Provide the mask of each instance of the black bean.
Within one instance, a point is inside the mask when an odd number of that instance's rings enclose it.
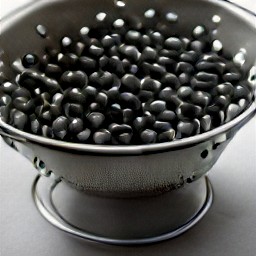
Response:
[[[123,122],[126,123],[130,123],[134,118],[134,111],[133,113],[132,109],[127,108],[122,110]]]
[[[234,85],[234,92],[233,99],[236,100],[243,98],[248,99],[250,100],[251,96],[251,93],[249,89],[245,86],[240,85],[236,85],[235,87]]]
[[[166,13],[165,17],[167,21],[172,22],[170,23],[174,23],[178,21],[178,15],[176,13],[172,12],[167,12],[169,13]]]
[[[104,109],[99,103],[93,102],[89,105],[88,110],[89,114],[91,112],[95,112],[104,111]]]
[[[13,126],[18,129],[20,130],[24,130],[26,125],[27,125],[28,120],[28,116],[24,113],[18,110],[15,110],[13,118]]]
[[[196,63],[194,62],[198,61],[199,55],[198,53],[192,50],[191,51],[185,52],[180,55],[180,61],[185,62],[192,63]]]
[[[174,89],[178,89],[180,86],[180,82],[176,75],[171,73],[166,73],[161,80],[162,85],[165,87],[170,87]]]
[[[177,91],[177,95],[183,100],[189,99],[193,93],[193,91],[191,87],[187,86],[181,86]]]
[[[194,78],[191,79],[191,85],[194,90],[210,91],[212,89],[216,86],[213,82],[209,82],[201,81],[199,80],[194,77]]]
[[[54,136],[53,129],[50,127],[46,125],[43,125],[42,128],[42,132],[41,132],[44,137],[50,138],[54,138]]]
[[[212,122],[211,117],[210,115],[204,115],[200,120],[200,125],[203,132],[206,132],[210,130],[212,126]]]
[[[40,124],[39,120],[35,118],[36,119],[31,120],[31,131],[35,134],[40,134],[42,130],[41,124]]]
[[[199,129],[200,123],[198,120],[194,120],[190,121],[180,121],[177,126],[177,132],[181,134],[182,137],[187,137],[198,134],[199,133]]]
[[[241,98],[238,102],[238,104],[241,109],[241,111],[245,110],[245,109],[249,104],[248,100]]]
[[[96,96],[95,102],[96,100],[97,104],[98,102],[100,106],[105,107],[107,106],[108,102],[108,97],[105,93],[101,92]]]
[[[203,26],[196,26],[193,31],[192,34],[194,38],[200,38],[205,35],[207,34],[206,28]]]
[[[172,127],[170,123],[169,122],[157,121],[153,124],[153,128],[156,132],[160,133],[158,132],[164,132],[170,130]]]
[[[163,112],[158,115],[157,116],[157,120],[159,121],[166,122],[170,122],[170,123],[176,119],[176,115],[175,112],[174,112],[170,110],[164,110]]]
[[[148,144],[155,143],[157,138],[157,133],[154,131],[149,129],[145,129],[147,130],[142,131],[140,135],[140,138],[143,144]]]
[[[63,37],[61,41],[61,44],[63,48],[67,50],[70,49],[71,46],[73,42],[71,38],[69,37]]]
[[[157,61],[158,64],[165,67],[168,72],[174,72],[176,65],[177,64],[176,61],[168,57],[160,56]]]
[[[142,36],[141,33],[135,30],[130,30],[126,33],[125,38],[126,42],[129,44],[135,44],[135,45],[140,42]]]
[[[110,143],[111,139],[111,134],[108,130],[104,129],[102,129],[94,133],[93,138],[94,142],[97,144],[106,144]]]
[[[132,127],[130,125],[124,124],[118,125],[120,124],[113,123],[109,125],[108,129],[112,134],[114,136],[121,135],[119,134],[127,133],[131,134],[132,132]]]
[[[60,79],[61,86],[64,88],[68,88],[71,87],[71,88],[75,87],[82,88],[88,84],[88,78],[86,74],[82,71],[67,71],[63,73]]]
[[[152,62],[156,61],[158,55],[156,49],[152,48],[148,46],[144,48],[141,55],[141,60],[143,61]]]
[[[224,63],[220,62],[214,62],[214,63],[206,61],[201,61],[196,64],[196,66],[197,70],[201,71],[205,71],[214,73],[217,72],[219,74],[223,74],[224,70],[225,72],[226,66]]]
[[[106,94],[108,98],[109,103],[110,102],[113,102],[117,100],[119,97],[119,91],[118,87],[113,87],[107,91]]]
[[[151,32],[149,36],[152,41],[153,44],[157,45],[162,46],[163,42],[164,42],[164,38],[162,34],[159,32],[153,32],[152,34]]]
[[[149,108],[150,112],[154,113],[155,114],[159,114],[159,113],[164,111],[165,109],[166,111],[166,102],[161,100],[155,100],[157,101],[153,101],[152,104],[151,102]]]
[[[147,90],[151,91],[155,93],[159,92],[161,88],[161,83],[159,81],[152,79],[148,77],[144,78],[141,82],[141,89],[143,90]]]
[[[108,66],[106,68],[109,72],[114,73],[120,76],[121,76],[126,73],[124,72],[129,72],[131,68],[131,64],[129,60],[125,59],[122,60],[122,62],[118,56],[111,56],[109,60]]]
[[[97,64],[96,60],[93,59],[89,57],[85,56],[81,56],[79,59],[80,66],[83,71],[90,74],[97,70]]]
[[[200,81],[208,82],[215,85],[215,87],[218,83],[218,76],[215,74],[213,74],[205,72],[201,71],[203,72],[197,72],[199,73],[195,74],[195,78]]]
[[[227,107],[231,101],[230,97],[228,95],[224,96],[225,95],[218,95],[220,96],[216,96],[213,100],[214,104],[218,106],[222,109]]]
[[[152,115],[143,115],[145,116],[138,117],[134,120],[133,125],[134,129],[138,131],[140,131],[146,128],[147,128],[151,127],[154,123],[155,121],[155,117]]]
[[[105,50],[101,47],[95,45],[91,45],[88,50],[88,51],[91,55],[91,56],[95,57],[99,57],[103,55],[104,51]]]
[[[133,135],[133,134],[128,133],[124,133],[117,136],[119,137],[117,139],[119,143],[120,141],[120,143],[125,145],[129,145],[132,139]]]
[[[0,107],[3,106],[10,106],[12,103],[12,99],[9,95],[5,94],[1,95],[0,93]],[[16,98],[14,99],[15,101],[16,99]],[[16,97],[18,98],[20,97]]]
[[[9,122],[10,108],[9,106],[0,106],[0,120],[4,121],[3,122],[7,123]]]
[[[68,127],[68,131],[72,134],[78,134],[83,131],[83,120],[79,118],[74,118],[70,123]]]
[[[159,52],[159,56],[161,56],[169,58],[174,60],[178,60],[179,56],[179,52],[174,50],[161,49]]]
[[[84,110],[83,106],[80,104],[72,103],[68,103],[64,105],[65,116],[66,115],[68,117],[81,117],[82,113],[83,115]]]
[[[47,64],[45,71],[45,75],[49,77],[57,79],[60,78],[60,77],[62,73],[62,69],[58,65],[49,63],[50,64]]]
[[[88,128],[84,130],[77,134],[77,137],[80,142],[86,142],[89,138],[91,134],[91,132]]]
[[[176,133],[174,129],[170,129],[167,131],[163,132],[158,135],[158,141],[161,142],[166,142],[173,141],[175,138]]]
[[[89,121],[92,128],[96,129],[100,128],[103,124],[105,120],[105,116],[102,113],[98,112],[94,112],[90,113],[87,117],[88,122]]]
[[[58,56],[57,61],[59,66],[64,70],[77,70],[77,66],[79,62],[79,60],[78,56],[72,53],[62,54],[61,52]]]
[[[176,37],[171,37],[167,39],[166,39],[164,43],[164,46],[168,49],[172,50],[179,51],[182,49],[182,45],[183,45],[180,39]]]
[[[129,108],[135,110],[139,110],[141,107],[141,103],[139,99],[134,95],[131,93],[125,92],[120,94],[120,104],[125,108]]]
[[[115,40],[113,39],[114,38],[108,35],[104,36],[101,40],[101,43],[103,47],[108,49],[109,48],[110,48],[115,45]]]
[[[188,85],[190,86],[191,75],[186,73],[181,73],[178,78],[179,80],[180,85],[184,85],[182,86]]]
[[[121,84],[120,91],[123,92],[130,92],[135,94],[136,93],[140,90],[140,84],[141,84],[139,79],[135,76],[130,74],[127,74],[123,76],[121,80]]]
[[[154,98],[154,93],[151,91],[144,90],[140,90],[140,91],[137,96],[141,102],[146,102]]]
[[[82,90],[83,92],[83,94],[85,94],[91,102],[93,100],[96,98],[97,94],[97,89],[95,87],[91,86],[87,85],[89,86],[87,86]]]
[[[8,81],[4,81],[6,82],[0,83],[0,93],[2,90],[4,94],[5,93],[11,95],[14,91],[18,89],[18,86],[14,83]]]
[[[49,92],[50,94],[54,94],[61,91],[61,88],[58,82],[54,79],[53,79],[46,77],[41,77],[41,85],[40,90],[43,91]]]
[[[39,35],[43,38],[46,38],[47,36],[47,32],[48,34],[47,28],[44,26],[39,24],[39,25],[36,26],[36,30]]]
[[[65,96],[65,100],[69,102],[70,103],[77,103],[82,105],[86,102],[86,98],[81,89],[79,88],[73,88],[69,90],[68,91]]]
[[[46,124],[50,125],[53,120],[53,116],[50,110],[47,110],[43,112],[42,113],[39,117],[41,121],[45,124]]]
[[[30,68],[37,64],[38,60],[38,57],[36,55],[32,54],[27,54],[23,57],[22,62],[23,66],[26,68]]]
[[[223,79],[224,81],[233,83],[234,81],[234,83],[239,81],[241,78],[241,74],[239,73],[229,72],[231,73],[227,73],[223,75]]]
[[[24,97],[18,97],[13,100],[13,104],[15,108],[25,113],[32,113],[30,112],[34,111],[35,107],[34,100],[32,99],[28,99]],[[1,107],[1,103],[0,101],[0,105]]]
[[[208,93],[203,91],[196,91],[192,94],[191,99],[192,103],[193,103],[202,107],[204,107],[210,104],[211,100],[212,99],[211,94]]]
[[[240,106],[236,104],[231,103],[227,108],[226,113],[226,115],[225,122],[229,122],[230,121],[240,114],[241,110]]]
[[[205,48],[206,47],[204,42],[203,41],[195,40],[196,41],[192,41],[190,45],[190,49],[198,53],[200,53],[204,52]]]
[[[220,84],[216,86],[216,89],[219,94],[224,95],[228,95],[232,96],[234,93],[234,87],[231,83],[227,82]]]
[[[25,88],[19,87],[11,94],[13,95],[11,95],[14,100],[16,97],[20,97],[31,98],[31,93]]]
[[[190,74],[194,73],[194,68],[190,63],[186,62],[178,62],[175,69],[176,74],[186,73]]]
[[[177,94],[176,93],[171,87],[168,87],[164,88],[164,89],[160,91],[159,95],[159,99],[163,100],[164,101],[168,101],[172,98],[170,97]]]
[[[139,60],[141,54],[136,47],[137,46],[127,45],[121,45],[119,48],[119,52],[124,55],[124,58],[126,58],[131,61],[134,62],[138,61],[138,58]]]
[[[53,121],[52,128],[54,134],[57,138],[64,139],[65,136],[67,135],[69,122],[67,118],[63,116],[58,117],[57,119]]]
[[[203,112],[201,107],[199,106],[188,103],[182,103],[177,109],[176,111],[177,115],[180,120],[193,119],[197,118],[201,116]]]
[[[156,63],[152,64],[154,65],[150,65],[150,76],[154,79],[161,79],[166,73],[166,69],[165,67],[160,65]]]

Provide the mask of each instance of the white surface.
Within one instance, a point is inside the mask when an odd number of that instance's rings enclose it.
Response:
[[[86,255],[91,256],[125,255],[166,256],[256,256],[256,202],[255,198],[256,192],[256,122],[255,118],[243,128],[231,143],[211,172],[210,177],[214,187],[215,195],[214,203],[210,211],[198,225],[182,236],[176,239],[159,244],[145,247],[116,247],[102,245],[73,238],[57,230],[50,225],[40,216],[32,202],[31,191],[31,185],[36,175],[34,168],[23,157],[0,141],[0,238],[0,256],[82,256]],[[24,2],[19,0],[0,0],[0,16]],[[246,1],[237,1],[248,4],[251,10],[256,7],[254,0]]]

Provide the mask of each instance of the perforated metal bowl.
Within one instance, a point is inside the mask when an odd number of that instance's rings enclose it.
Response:
[[[126,200],[127,207],[134,198],[143,201],[142,197],[159,198],[170,191],[170,195],[175,195],[172,202],[179,202],[179,193],[187,189],[191,188],[189,195],[199,200],[187,200],[193,203],[193,210],[186,210],[186,203],[176,205],[172,211],[172,224],[170,224],[170,211],[165,210],[166,216],[162,216],[163,208],[159,211],[155,209],[157,219],[164,217],[163,225],[176,229],[181,226],[199,211],[206,200],[207,189],[199,189],[196,182],[209,171],[238,130],[250,119],[255,115],[256,103],[252,101],[250,107],[243,113],[228,123],[208,132],[188,138],[166,143],[137,146],[104,146],[70,143],[45,138],[20,131],[0,120],[0,132],[5,142],[29,159],[43,175],[48,176],[52,175],[82,192],[87,197],[89,193],[97,202],[97,196],[111,200],[117,200],[113,204],[125,210],[125,205],[120,206],[117,197]],[[108,0],[104,1],[100,0],[57,0],[55,1],[38,1],[17,12],[1,21],[1,70],[11,76],[12,72],[10,65],[18,56],[22,56],[33,49],[36,54],[40,54],[44,48],[45,41],[36,35],[34,27],[39,24],[46,25],[57,40],[66,34],[73,34],[81,27],[92,23],[96,14],[101,11],[118,16],[119,11],[140,16],[149,8],[163,9],[165,11],[173,11],[179,15],[181,21],[174,27],[185,36],[190,34],[191,28],[199,24],[210,26],[213,15],[219,15],[222,21],[219,27],[217,36],[223,43],[224,47],[234,54],[242,47],[247,51],[247,60],[243,68],[247,69],[255,63],[256,58],[255,43],[256,39],[255,18],[252,14],[226,1],[187,0],[173,1],[168,0],[146,1],[129,0],[121,10],[116,5],[116,1]],[[148,223],[135,226],[138,221],[133,222],[134,229],[127,231],[128,224],[119,225],[118,232],[107,225],[102,232],[99,227],[92,227],[91,231],[106,236],[111,233],[111,237],[117,237],[122,239],[143,238],[150,236],[158,236],[168,231],[164,228],[160,229],[148,228]],[[186,212],[186,216],[180,217],[182,211]],[[154,207],[154,200],[151,200],[151,207]],[[128,211],[124,210],[128,219]],[[112,216],[119,216],[111,212]],[[101,211],[107,208],[103,206]],[[153,242],[145,239],[143,241]],[[77,216],[73,220],[77,220]]]

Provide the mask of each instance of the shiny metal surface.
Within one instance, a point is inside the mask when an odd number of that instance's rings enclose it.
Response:
[[[32,193],[35,204],[41,214],[46,220],[59,229],[77,237],[114,245],[133,245],[150,244],[177,237],[191,228],[202,219],[209,209],[213,200],[213,193],[209,178],[203,178],[192,184],[184,191],[173,191],[161,196],[148,199],[144,199],[115,200],[107,198],[96,199],[87,195],[74,195],[75,191],[68,191],[73,195],[67,196],[67,188],[61,189],[58,194],[56,199],[55,191],[62,181],[55,181],[49,182],[49,179],[41,181],[38,175],[33,184]],[[67,199],[74,204],[65,209],[65,202]],[[79,211],[69,210],[79,207]],[[65,219],[63,212],[67,215]],[[194,199],[198,197],[197,202]],[[79,228],[75,224],[79,224]]]

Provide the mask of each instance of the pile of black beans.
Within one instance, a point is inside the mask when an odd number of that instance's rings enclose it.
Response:
[[[167,142],[206,132],[232,120],[247,108],[253,100],[253,92],[246,72],[241,68],[245,55],[243,51],[232,57],[223,47],[221,41],[213,38],[213,31],[201,25],[192,29],[190,39],[176,34],[170,34],[173,23],[178,22],[178,16],[172,12],[162,16],[151,9],[144,13],[144,18],[138,19],[123,17],[115,19],[104,13],[96,14],[94,26],[81,28],[78,37],[72,38],[67,35],[60,39],[59,49],[46,47],[44,56],[38,56],[30,52],[22,57],[15,81],[7,80],[2,73],[0,84],[0,118],[5,122],[21,130],[46,137],[67,141],[93,144],[134,145]],[[39,24],[35,29],[41,37],[49,39],[47,28]],[[17,63],[13,65],[17,69]]]

